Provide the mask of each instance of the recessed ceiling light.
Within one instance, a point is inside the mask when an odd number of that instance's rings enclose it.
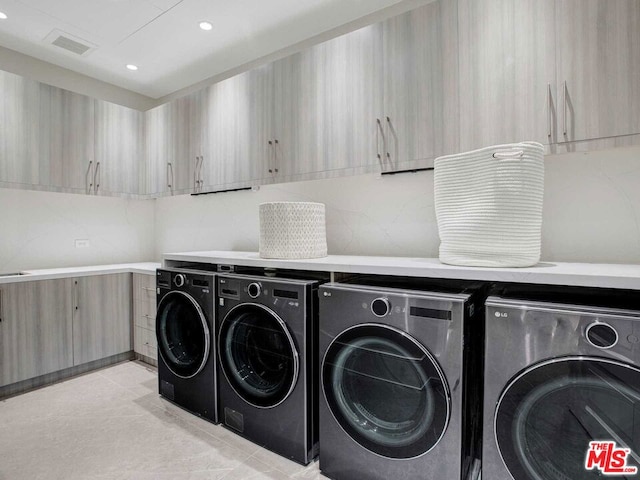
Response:
[[[127,64],[126,67],[128,69],[134,71],[138,70],[138,67],[135,65],[131,64]]]
[[[212,30],[213,26],[210,22],[204,21],[203,21],[199,23],[200,28],[203,30],[208,31]]]
[[[6,19],[8,18],[6,14],[2,12],[0,12],[0,19]]]

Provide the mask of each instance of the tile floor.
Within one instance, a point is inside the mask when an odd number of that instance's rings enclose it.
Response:
[[[326,479],[318,470],[317,463],[303,467],[251,443],[219,426],[213,425],[186,412],[159,397],[157,393],[157,375],[154,368],[138,362],[125,362],[0,402],[0,480],[183,480],[233,480]]]

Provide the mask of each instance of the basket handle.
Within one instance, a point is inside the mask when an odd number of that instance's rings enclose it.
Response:
[[[511,158],[518,157],[522,158],[524,154],[524,150],[517,150],[519,151],[505,152],[497,152],[493,153],[492,157],[498,159],[507,159]]]

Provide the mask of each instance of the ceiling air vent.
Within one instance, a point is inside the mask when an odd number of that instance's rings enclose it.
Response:
[[[80,56],[86,56],[98,47],[87,41],[75,36],[59,30],[55,29],[44,39],[49,43],[58,47],[66,50]]]

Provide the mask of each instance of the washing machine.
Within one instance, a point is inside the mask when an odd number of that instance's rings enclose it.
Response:
[[[472,357],[479,350],[468,348],[481,338],[482,297],[474,289],[456,284],[446,290],[442,282],[361,279],[354,283],[329,283],[319,288],[320,316],[321,393],[320,408],[320,471],[334,480],[445,479],[477,478],[480,450],[478,432],[481,413],[478,401],[479,358]]]
[[[220,371],[219,398],[220,418],[223,425],[253,442],[301,464],[308,464],[317,454],[317,390],[315,381],[317,368],[317,280],[312,280],[231,274],[219,274],[218,279],[217,332]]]
[[[640,479],[640,474],[634,472],[640,465],[640,308],[637,291],[623,307],[611,307],[623,298],[620,292],[570,292],[566,289],[550,289],[547,295],[539,288],[529,292],[522,288],[506,289],[500,295],[488,297],[486,304],[486,332],[484,429],[482,477],[492,480],[586,480],[608,478]]]
[[[157,274],[157,299],[156,332],[158,348],[158,374],[160,395],[181,407],[212,422],[217,423],[216,372],[214,329],[215,273],[176,269],[158,269]]]

